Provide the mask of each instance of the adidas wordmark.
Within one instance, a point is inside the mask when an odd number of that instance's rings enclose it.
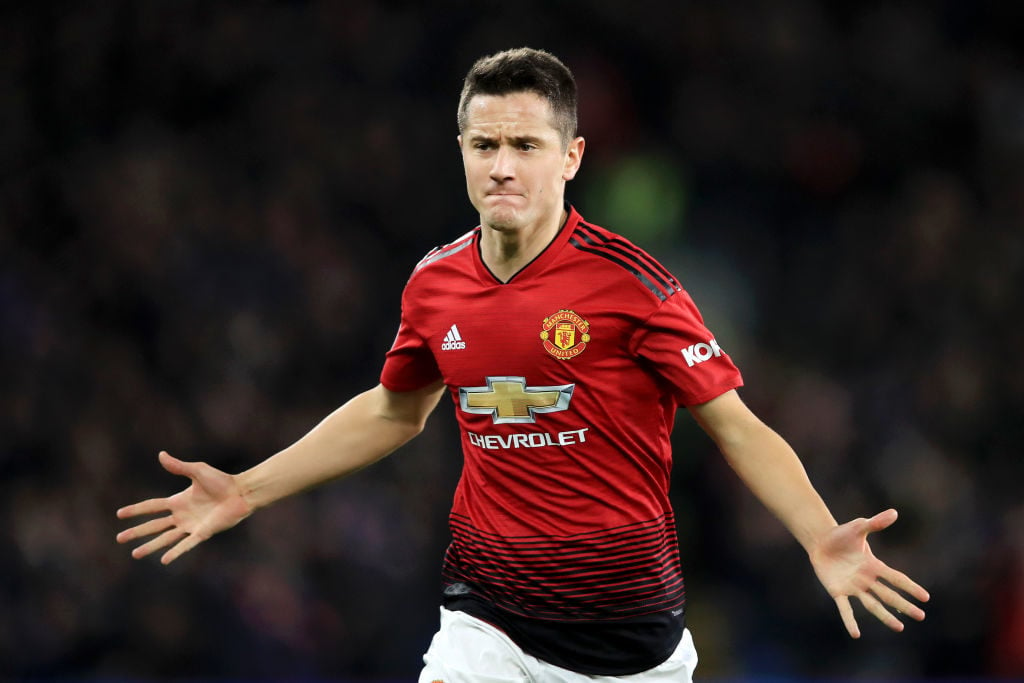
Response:
[[[457,327],[457,325],[453,324],[446,335],[441,346],[441,351],[454,350],[466,349],[466,343],[462,339],[461,335]]]

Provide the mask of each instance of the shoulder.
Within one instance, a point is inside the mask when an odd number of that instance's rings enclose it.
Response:
[[[448,244],[436,247],[428,252],[417,264],[412,271],[414,275],[423,270],[463,251],[475,243],[476,237],[479,234],[480,228],[479,226],[471,230],[452,242]]]
[[[428,292],[442,286],[445,281],[452,276],[454,271],[467,271],[466,256],[471,257],[479,230],[479,226],[447,244],[436,247],[427,252],[413,268],[405,287],[406,295],[412,290],[419,291],[425,287]]]
[[[663,302],[683,290],[677,279],[656,259],[626,238],[612,231],[580,219],[569,238],[569,244],[578,251],[599,260],[598,263],[621,275],[624,279],[640,286],[659,301]]]

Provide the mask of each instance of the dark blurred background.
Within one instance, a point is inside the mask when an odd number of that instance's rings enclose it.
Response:
[[[706,678],[798,677],[901,678],[1024,676],[1024,96],[1024,2],[989,0],[815,2],[811,0],[484,2],[231,2],[108,0],[76,3],[4,3],[0,23],[0,678],[119,678],[414,679],[435,624],[446,515],[461,463],[451,408],[443,404],[421,438],[371,469],[264,511],[167,568],[115,544],[120,505],[178,490],[185,483],[158,468],[158,449],[239,472],[293,441],[349,396],[373,385],[397,327],[400,289],[420,256],[475,226],[456,146],[455,110],[462,77],[476,57],[520,44],[550,49],[576,71],[587,154],[568,196],[588,219],[628,235],[674,270],[746,377],[745,400],[795,446],[824,497],[842,521],[897,506],[901,521],[872,541],[875,552],[931,589],[929,619],[894,635],[860,610],[863,640],[851,641],[799,547],[741,486],[685,411],[677,426],[674,494],[689,590],[689,618]]]

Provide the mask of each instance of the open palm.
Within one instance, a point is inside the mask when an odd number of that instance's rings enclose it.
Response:
[[[858,638],[860,633],[850,601],[851,597],[857,597],[867,610],[887,626],[896,631],[903,631],[904,625],[888,608],[919,621],[925,619],[924,611],[905,597],[904,593],[922,602],[928,602],[928,592],[904,574],[890,567],[874,556],[867,542],[868,534],[887,528],[897,520],[897,512],[891,508],[868,519],[860,518],[834,528],[822,538],[809,555],[818,578],[837,604],[841,617],[851,637]]]
[[[132,551],[132,556],[138,559],[164,548],[169,547],[160,559],[163,564],[168,564],[213,535],[234,526],[251,514],[252,510],[244,498],[233,476],[203,463],[181,461],[162,451],[159,456],[161,465],[169,472],[190,478],[192,482],[188,488],[168,498],[154,498],[121,508],[117,512],[118,518],[125,519],[143,515],[168,514],[139,524],[118,534],[117,541],[123,543],[150,536],[157,536]]]

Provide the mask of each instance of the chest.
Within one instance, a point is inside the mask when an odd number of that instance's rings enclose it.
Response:
[[[606,292],[602,284],[555,277],[524,283],[467,288],[467,292],[435,292],[424,307],[419,331],[434,355],[445,382],[451,386],[479,385],[488,376],[523,376],[532,384],[560,384],[579,381],[630,363],[628,347],[634,324],[627,310]]]

